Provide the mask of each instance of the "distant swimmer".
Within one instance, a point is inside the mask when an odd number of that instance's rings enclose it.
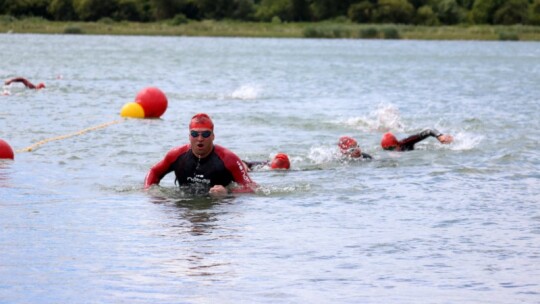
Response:
[[[364,159],[369,160],[367,159],[372,159],[371,155],[362,152],[360,147],[359,147],[358,143],[354,138],[347,136],[342,136],[339,138],[338,145],[339,149],[343,156],[350,158]]]
[[[14,82],[18,82],[23,83],[26,87],[30,89],[34,89],[38,90],[44,88],[45,88],[45,84],[41,82],[36,85],[35,85],[26,79],[22,77],[17,77],[5,81],[5,85],[9,85]]]
[[[277,153],[271,161],[243,161],[249,171],[251,171],[263,168],[267,166],[271,169],[274,170],[286,170],[290,169],[290,163],[288,155],[284,153]]]
[[[230,192],[254,192],[256,185],[249,176],[246,168],[238,156],[231,151],[221,146],[212,144],[215,138],[214,125],[208,114],[200,113],[193,116],[189,125],[189,139],[190,143],[171,149],[162,160],[152,167],[145,178],[145,188],[158,184],[165,175],[174,171],[177,183],[181,186],[187,186],[197,194],[209,194],[213,196],[223,196]],[[240,186],[230,189],[226,188],[234,181]]]
[[[414,145],[419,142],[431,136],[437,138],[438,141],[444,144],[448,144],[453,142],[453,137],[450,135],[445,135],[434,129],[426,129],[426,130],[408,137],[399,141],[396,138],[393,134],[389,132],[384,134],[381,141],[381,145],[384,150],[407,151],[414,150]]]

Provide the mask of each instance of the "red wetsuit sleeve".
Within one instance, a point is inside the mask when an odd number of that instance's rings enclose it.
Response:
[[[35,85],[34,85],[26,79],[21,77],[15,77],[17,78],[13,78],[5,82],[6,85],[8,85],[12,83],[13,82],[19,82],[23,83],[26,87],[31,89],[35,89]]]
[[[231,151],[221,146],[215,145],[214,151],[219,157],[223,162],[226,168],[232,175],[235,182],[241,186],[233,189],[232,190],[233,193],[250,193],[254,192],[254,188],[256,187],[256,183],[251,179],[247,172],[246,168],[239,157]]]
[[[158,184],[165,175],[172,171],[171,165],[177,160],[180,155],[186,152],[190,149],[190,145],[186,143],[186,145],[174,148],[169,151],[163,159],[152,167],[147,174],[145,180],[145,188],[147,188],[154,184]]]

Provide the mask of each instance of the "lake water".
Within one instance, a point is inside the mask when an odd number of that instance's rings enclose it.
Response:
[[[16,153],[14,161],[0,159],[0,303],[540,303],[540,118],[540,43],[532,42],[408,41],[81,36],[4,34],[0,36],[0,76],[4,79],[21,75],[34,82],[46,82],[46,90],[26,90],[20,83],[2,87],[6,96],[0,96],[0,136],[17,151],[43,140],[120,119],[118,111],[144,87],[157,86],[168,96],[169,107],[161,119],[129,119],[92,132],[44,144],[33,151]],[[260,187],[257,193],[219,199],[183,196],[175,187],[172,173],[157,187],[145,192],[142,184],[147,171],[171,148],[188,142],[188,119],[197,112],[208,112],[215,122],[216,143],[229,148],[245,160],[265,160],[282,151],[290,155],[293,169],[287,173],[263,170],[250,173]],[[383,133],[392,130],[399,138],[432,127],[455,137],[455,142],[444,146],[431,137],[418,144],[415,151],[404,153],[383,151],[378,144]],[[356,137],[364,151],[375,158],[370,162],[343,162],[337,155],[337,138],[343,134]]]

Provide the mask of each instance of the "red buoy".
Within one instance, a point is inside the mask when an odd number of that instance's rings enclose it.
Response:
[[[155,87],[148,87],[141,90],[137,95],[134,101],[139,104],[144,110],[145,118],[158,118],[163,115],[167,108],[168,104],[167,98],[163,92],[159,89]]]
[[[1,139],[0,140],[0,159],[14,159],[14,153],[10,145],[5,141]]]

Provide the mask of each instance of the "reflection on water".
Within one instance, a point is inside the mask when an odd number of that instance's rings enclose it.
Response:
[[[208,195],[200,195],[194,194],[187,188],[177,189],[179,188],[167,188],[154,186],[151,190],[150,197],[153,204],[165,204],[175,206],[180,215],[181,222],[189,221],[191,227],[190,232],[194,235],[210,234],[216,225],[218,212],[212,209],[216,206],[226,204],[230,204],[234,201],[234,197],[226,198],[213,198]]]
[[[174,219],[170,224],[174,231],[181,234],[170,235],[167,237],[174,237],[179,242],[187,243],[182,253],[187,264],[185,268],[185,274],[189,276],[202,276],[207,277],[224,276],[230,271],[231,263],[220,259],[221,254],[215,252],[221,249],[212,243],[222,240],[229,240],[238,238],[234,231],[220,226],[220,217],[227,217],[229,213],[223,207],[234,203],[235,197],[230,197],[217,199],[206,195],[194,195],[185,189],[157,187],[152,187],[149,194],[151,202],[155,204],[169,206],[162,212],[167,212],[169,217]],[[169,265],[174,268],[178,267],[173,264]]]
[[[10,166],[11,160],[0,160],[0,188],[9,188],[12,186],[10,182]]]

